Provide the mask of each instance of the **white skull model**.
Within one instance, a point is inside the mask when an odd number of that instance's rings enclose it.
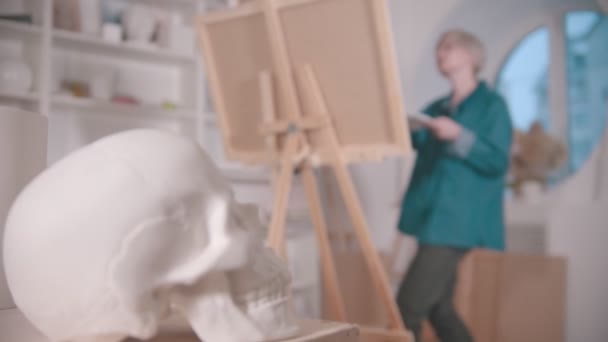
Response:
[[[265,233],[255,209],[234,201],[232,190],[205,152],[193,141],[176,135],[152,130],[133,130],[109,136],[76,151],[45,170],[22,191],[9,212],[4,239],[5,265],[9,286],[17,305],[31,322],[53,341],[88,342],[116,342],[128,337],[148,339],[157,334],[160,321],[170,313],[179,313],[185,317],[199,338],[205,341],[255,341],[288,337],[297,331],[294,314],[288,302],[290,279],[285,266],[263,243]]]

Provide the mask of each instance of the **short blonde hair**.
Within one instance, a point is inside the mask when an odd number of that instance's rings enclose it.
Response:
[[[486,57],[485,49],[481,40],[474,35],[470,33],[463,30],[457,29],[453,29],[443,33],[437,43],[437,49],[443,43],[448,40],[455,42],[458,45],[465,48],[473,57],[475,65],[475,72],[478,73],[481,71],[484,66]]]

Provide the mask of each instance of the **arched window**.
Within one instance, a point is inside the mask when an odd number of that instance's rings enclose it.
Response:
[[[509,103],[515,128],[526,132],[534,121],[540,121],[547,130],[554,133],[566,143],[569,151],[567,165],[561,174],[566,175],[574,172],[581,167],[601,140],[605,130],[608,99],[608,17],[594,11],[577,11],[564,14],[559,28],[543,26],[526,35],[515,47],[498,74],[497,87]],[[551,103],[559,103],[565,110],[553,113]],[[553,81],[562,77],[567,83],[558,90],[550,87],[559,87],[559,82]],[[565,127],[555,127],[556,120],[565,123]],[[556,46],[551,45],[560,39],[564,42]]]
[[[512,115],[513,123],[516,129],[527,131],[533,122],[539,120],[547,127],[549,123],[549,107],[547,89],[550,48],[549,47],[549,31],[547,27],[541,27],[527,35],[517,46],[510,55],[500,73],[497,88],[508,101]]]

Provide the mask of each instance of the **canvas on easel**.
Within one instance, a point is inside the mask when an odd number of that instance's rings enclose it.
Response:
[[[394,155],[402,155],[410,152],[410,141],[406,137],[397,66],[383,0],[277,0],[277,13],[284,33],[287,53],[292,65],[310,64],[317,77],[339,139],[341,151],[349,161],[368,161]],[[272,158],[268,153],[264,137],[257,129],[264,121],[259,94],[258,79],[260,72],[273,70],[273,61],[263,8],[258,1],[250,1],[234,9],[206,15],[199,24],[215,107],[219,115],[227,157],[247,163],[267,165]],[[318,134],[310,133],[314,160],[326,165],[328,158],[327,145]],[[276,96],[278,120],[286,117],[285,104],[280,96]]]
[[[256,0],[227,11],[218,12],[201,17],[198,26],[215,106],[218,112],[227,156],[231,159],[253,164],[274,166],[274,201],[268,242],[280,254],[285,255],[285,221],[288,195],[295,170],[301,174],[321,254],[324,288],[327,292],[335,320],[348,321],[344,309],[344,300],[340,291],[313,168],[321,166],[330,166],[335,174],[373,282],[387,311],[388,326],[378,328],[364,327],[360,330],[365,341],[410,341],[398,311],[381,261],[370,238],[365,218],[347,167],[348,163],[378,160],[391,156],[403,156],[411,152],[410,140],[406,138],[406,127],[385,0]]]

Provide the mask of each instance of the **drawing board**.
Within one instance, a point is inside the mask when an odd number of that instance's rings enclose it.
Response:
[[[340,151],[348,162],[376,160],[389,156],[408,154],[411,150],[398,76],[398,71],[385,0],[276,0],[275,4],[292,72],[307,64],[311,66],[318,81],[340,144]],[[213,99],[222,133],[227,158],[251,164],[269,164],[273,158],[260,128],[264,121],[263,106],[260,94],[259,78],[261,72],[270,72],[273,86],[276,120],[287,119],[285,99],[281,96],[273,59],[264,8],[261,1],[248,1],[237,7],[207,14],[198,18],[197,25]],[[329,147],[318,132],[310,131],[309,136],[313,160],[317,164],[327,164],[331,155]],[[299,99],[298,105],[303,117],[314,115]]]

